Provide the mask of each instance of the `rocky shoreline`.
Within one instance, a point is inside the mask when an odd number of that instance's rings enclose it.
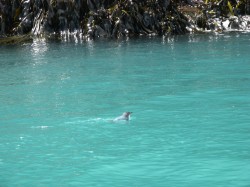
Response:
[[[240,1],[226,0],[215,1],[203,0],[117,0],[2,0],[0,3],[0,43],[11,43],[15,41],[37,37],[57,37],[66,40],[70,37],[76,37],[80,39],[92,39],[101,37],[110,38],[118,38],[122,36],[157,35],[171,35],[200,32],[250,31],[250,0],[242,0]]]

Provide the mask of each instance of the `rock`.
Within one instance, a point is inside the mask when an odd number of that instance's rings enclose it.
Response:
[[[241,19],[240,29],[245,30],[250,30],[250,15],[244,15],[246,16],[242,16]]]
[[[94,37],[107,37],[108,35],[106,31],[105,33],[105,30],[98,25],[96,25],[95,28],[94,33]]]
[[[171,0],[163,0],[163,1],[162,5],[164,6],[162,6],[165,11],[169,5]]]
[[[122,19],[122,21],[125,27],[128,31],[129,33],[129,31],[134,32],[135,31],[133,26],[134,24],[133,20],[132,20],[131,16],[127,15],[124,15]]]
[[[227,11],[223,3],[224,1],[216,1],[204,4],[202,0],[185,0],[181,1],[161,0],[154,1],[150,0],[129,0],[125,1],[121,0],[72,0],[68,1],[64,0],[0,0],[0,35],[3,36],[9,34],[25,34],[31,31],[33,35],[39,35],[45,33],[50,33],[61,34],[63,38],[70,38],[68,35],[80,34],[92,37],[118,37],[122,35],[149,35],[156,34],[160,35],[171,34],[182,34],[186,32],[195,32],[193,31],[203,32],[209,30],[216,32],[220,32],[224,30],[249,30],[250,20],[250,16],[232,16],[229,18],[225,18]]]
[[[0,37],[5,34],[5,21],[1,15],[0,18]]]
[[[97,7],[95,1],[95,0],[87,0],[87,5],[90,11],[96,12],[97,11]],[[97,1],[99,0],[96,0]]]
[[[43,24],[42,25],[43,20],[42,9],[41,9],[34,19],[33,27],[32,29],[32,33],[35,35],[39,35],[41,32]]]
[[[152,25],[152,23],[150,15],[146,12],[146,13],[143,14],[143,23],[145,27],[150,27],[148,26]]]
[[[32,29],[33,23],[33,13],[28,14],[25,18],[23,18],[17,28],[14,29],[15,33],[18,34],[26,34]]]
[[[224,30],[227,30],[229,28],[230,22],[229,20],[226,20],[222,22],[222,26]]]
[[[208,25],[208,30],[214,31],[216,28],[216,26],[213,20],[211,19],[207,21],[209,22],[207,23]]]
[[[111,35],[112,28],[111,23],[108,19],[104,19],[102,23],[103,27],[103,29],[107,34],[108,37],[112,36]]]

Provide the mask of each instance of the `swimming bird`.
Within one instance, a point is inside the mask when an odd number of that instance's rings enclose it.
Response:
[[[118,121],[122,120],[129,121],[130,119],[130,115],[133,113],[131,112],[124,112],[122,115],[114,119],[113,121]]]

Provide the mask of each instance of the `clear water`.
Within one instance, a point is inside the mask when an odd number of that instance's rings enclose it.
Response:
[[[190,35],[167,38],[127,39],[116,41],[101,40],[78,43],[34,41],[34,43],[20,46],[0,46],[0,187],[68,186],[133,187],[181,187],[185,186],[194,187],[250,187],[250,43],[250,33],[220,35]],[[132,120],[128,123],[114,123],[110,120],[119,115],[125,111],[133,111]]]

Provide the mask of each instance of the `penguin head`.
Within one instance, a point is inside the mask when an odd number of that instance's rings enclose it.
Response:
[[[132,112],[124,112],[123,115],[125,117],[129,117],[131,113],[132,115]]]

